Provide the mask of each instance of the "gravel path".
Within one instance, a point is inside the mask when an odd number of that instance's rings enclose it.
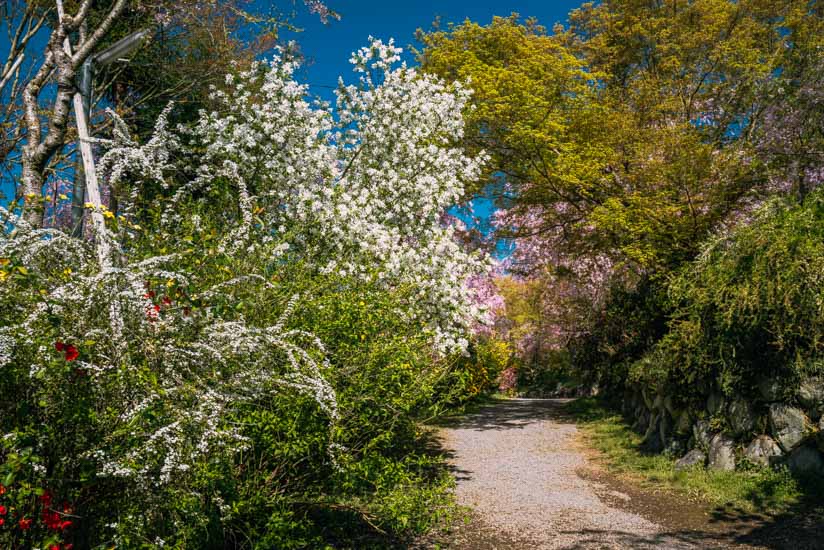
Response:
[[[443,430],[443,443],[453,454],[452,461],[458,481],[457,501],[473,510],[472,528],[460,531],[450,547],[470,550],[493,549],[663,548],[672,549],[709,547],[671,533],[641,516],[614,504],[631,500],[630,496],[603,485],[582,473],[588,462],[576,445],[574,423],[565,419],[560,407],[568,400],[552,399],[512,399],[495,403]]]

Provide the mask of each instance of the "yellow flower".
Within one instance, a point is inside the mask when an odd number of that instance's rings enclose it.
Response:
[[[4,271],[5,270],[0,270],[0,282],[1,282],[5,281],[8,276],[8,272]]]
[[[113,219],[115,218],[115,214],[112,212],[108,210],[105,210],[103,214],[104,216],[105,217],[109,219]]]
[[[94,204],[90,202],[86,202],[84,205],[85,208],[90,209],[94,209],[95,207],[95,205]]]
[[[67,277],[71,275],[72,273],[72,272],[71,268],[67,268],[63,270],[63,275]]]
[[[10,259],[6,258],[0,258],[0,266],[4,266],[9,265],[10,261]]]
[[[65,194],[59,194],[58,197],[61,200],[68,200],[68,196]]]

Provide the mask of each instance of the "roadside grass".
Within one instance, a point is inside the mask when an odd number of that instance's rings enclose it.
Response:
[[[660,454],[650,454],[642,452],[640,445],[642,437],[634,432],[621,416],[595,398],[581,398],[569,403],[566,408],[567,412],[575,417],[588,444],[600,452],[604,462],[612,473],[640,482],[645,486],[668,490],[686,495],[690,498],[717,507],[734,508],[744,512],[754,512],[772,514],[780,513],[809,502],[812,495],[819,495],[812,500],[824,501],[820,480],[797,480],[785,469],[770,469],[747,465],[734,472],[719,472],[698,468],[676,471],[674,465],[677,458]]]

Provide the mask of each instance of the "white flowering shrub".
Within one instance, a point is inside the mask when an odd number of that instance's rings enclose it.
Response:
[[[403,65],[394,68],[401,50],[376,40],[354,55],[351,60],[361,77],[357,85],[339,86],[336,110],[306,101],[307,89],[293,80],[294,63],[280,59],[227,78],[227,90],[214,93],[222,110],[202,114],[195,126],[185,132],[187,144],[179,148],[189,159],[186,182],[174,191],[163,220],[168,231],[179,225],[186,214],[177,208],[179,201],[197,192],[207,198],[214,186],[233,188],[237,197],[239,217],[223,243],[224,250],[244,249],[253,254],[263,242],[249,240],[249,228],[256,222],[270,230],[264,241],[281,239],[276,251],[308,263],[320,272],[369,281],[378,280],[388,288],[411,283],[418,291],[401,315],[424,318],[440,352],[466,349],[466,331],[481,315],[465,282],[490,267],[479,255],[465,252],[453,237],[454,229],[441,223],[443,213],[463,196],[465,183],[479,178],[483,158],[470,158],[456,145],[463,132],[462,113],[470,93],[459,85],[448,87],[435,77],[421,75]],[[161,135],[142,148],[127,142],[111,151],[105,160],[115,175],[131,174],[136,158],[143,158],[146,166],[137,173],[154,175],[170,156],[153,145],[175,146],[179,141],[163,127]]]
[[[136,502],[148,503],[188,485],[199,467],[213,460],[230,460],[250,445],[232,416],[244,406],[291,392],[310,396],[320,413],[332,427],[338,418],[335,393],[323,374],[329,369],[322,343],[308,332],[286,326],[298,297],[289,299],[263,276],[250,270],[236,277],[233,269],[254,267],[223,253],[218,261],[192,260],[193,250],[176,247],[180,252],[141,259],[122,251],[115,266],[101,271],[90,247],[55,230],[30,231],[22,220],[14,220],[15,230],[0,240],[0,253],[6,274],[0,300],[2,311],[3,394],[17,402],[4,402],[3,447],[7,459],[29,449],[28,463],[6,462],[5,485],[15,484],[16,497],[25,500],[30,491],[66,492],[64,479],[82,472],[105,485],[128,488]],[[255,323],[244,318],[255,310],[238,308],[238,303],[249,294],[268,298],[278,314],[255,315]],[[327,429],[327,460],[334,461],[336,448]],[[71,518],[67,526],[51,536],[71,534]],[[143,515],[142,529],[153,519],[151,511]],[[73,500],[89,497],[75,487]],[[20,522],[27,520],[27,509],[19,507]],[[114,527],[111,536],[124,536]]]
[[[466,350],[468,331],[482,316],[465,281],[487,270],[486,259],[463,251],[442,221],[445,210],[462,196],[464,183],[478,177],[482,160],[466,157],[458,146],[467,92],[397,64],[399,49],[374,41],[353,57],[359,84],[339,88],[337,108],[307,102],[305,88],[293,81],[294,64],[281,58],[227,78],[226,90],[214,92],[221,110],[202,114],[192,126],[171,129],[166,110],[147,144],[136,143],[118,119],[100,167],[120,204],[117,214],[104,209],[107,229],[92,242],[74,239],[57,229],[32,229],[12,212],[0,210],[4,222],[0,237],[0,505],[13,511],[0,526],[2,546],[94,545],[204,547],[205,543],[234,546],[223,538],[264,541],[262,547],[301,547],[318,543],[309,509],[380,491],[363,517],[378,516],[409,529],[410,488],[433,470],[403,442],[415,439],[414,415],[427,406],[450,363],[445,356]],[[414,502],[418,514],[438,508]]]

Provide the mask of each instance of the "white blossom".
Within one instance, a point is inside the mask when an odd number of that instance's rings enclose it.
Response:
[[[199,187],[228,174],[237,182],[240,223],[225,247],[239,247],[248,237],[248,213],[253,202],[266,206],[263,218],[272,231],[290,238],[276,253],[292,251],[324,272],[375,280],[389,288],[414,283],[422,292],[402,315],[424,319],[435,337],[436,347],[443,352],[465,349],[463,333],[482,317],[464,282],[491,267],[488,260],[464,251],[454,238],[452,228],[441,225],[442,214],[462,198],[465,183],[478,179],[485,157],[471,158],[455,145],[464,133],[462,114],[471,93],[460,85],[448,86],[438,79],[398,64],[401,49],[370,38],[370,45],[354,54],[351,60],[361,78],[357,85],[339,86],[336,112],[322,105],[312,107],[306,99],[307,89],[292,79],[296,65],[276,57],[269,66],[260,64],[230,80],[234,87],[213,96],[223,107],[220,111],[204,112],[190,133],[202,150],[192,186]],[[172,223],[177,215],[170,213],[165,217]],[[247,194],[252,185],[257,195]]]

